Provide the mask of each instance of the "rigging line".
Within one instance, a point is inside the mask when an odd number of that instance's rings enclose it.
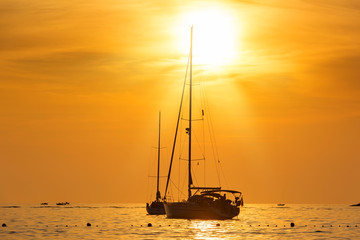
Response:
[[[225,182],[227,189],[229,186],[229,185],[227,181],[226,176],[223,169],[221,164],[219,163],[220,170],[222,174],[224,177]]]
[[[205,83],[203,80],[202,75],[200,78],[199,76],[200,82],[200,89],[199,93],[200,97],[200,104],[202,115],[201,113],[202,121],[202,135],[203,156],[205,160],[206,151],[205,136],[205,126],[206,122],[204,120],[204,111],[205,107],[204,100],[204,96],[203,92],[205,87]],[[204,179],[204,186],[206,186],[206,161],[204,161],[204,165],[203,167],[204,175],[203,173]]]
[[[177,187],[178,191],[178,196],[179,200],[181,196],[181,198],[186,197],[186,193],[185,193],[180,189],[185,189],[185,185],[187,185],[187,175],[185,174],[181,174],[182,171],[180,166],[182,165],[180,161],[178,161],[179,165],[179,170],[178,183]],[[184,171],[186,172],[186,168]]]
[[[195,141],[199,147],[201,154],[203,158],[198,158],[196,159],[192,158],[191,161],[195,161],[197,162],[203,160],[204,160],[204,166],[205,164],[205,152],[202,152],[203,149],[201,149],[201,140],[199,140],[197,134],[195,134],[194,133]],[[201,182],[196,179],[196,175],[194,171],[194,169],[192,169],[192,175],[195,179],[196,185],[199,186]],[[206,186],[205,183],[205,177],[206,173],[204,171],[204,186]],[[203,145],[205,145],[204,143]]]
[[[178,128],[181,114],[181,111],[183,100],[185,90],[186,80],[188,69],[190,58],[190,53],[189,55],[186,70],[184,81],[184,82],[183,88],[182,95],[180,103],[180,107],[178,116],[176,128],[174,140],[171,157],[169,169],[167,182],[164,195],[164,199],[166,199],[166,194],[170,177],[172,165],[175,148],[176,141]]]
[[[181,191],[181,189],[177,187],[175,183],[170,179],[171,183],[173,183],[172,186],[174,186],[178,191],[181,195],[185,195],[185,193]]]
[[[196,177],[195,173],[193,169],[191,169],[192,171],[193,181],[192,185],[195,186],[199,186],[199,184]]]
[[[205,150],[204,152],[202,148],[201,150],[201,139],[199,140],[197,135],[195,134],[194,133],[195,141],[197,144],[199,150],[203,158],[205,159]],[[205,145],[204,139],[203,141],[203,145]]]
[[[205,177],[206,177],[205,166],[206,161],[205,152],[201,152],[204,150],[200,148],[202,147],[201,146],[200,142],[201,143],[196,134],[194,134],[195,138],[195,140],[198,144],[201,147],[199,147],[201,155],[202,155],[202,158],[198,158],[196,159],[192,158],[191,162],[192,161],[200,162],[198,161],[204,161],[204,180],[203,185],[206,186]],[[195,173],[191,176],[194,176],[195,177],[195,181],[197,181]],[[205,146],[204,139],[203,140],[203,144],[205,148]],[[200,184],[200,181],[196,183],[200,185],[197,186],[201,185]],[[194,171],[193,168],[192,171]]]
[[[215,146],[216,156],[218,160],[218,165],[220,169],[221,175],[222,176],[223,176],[225,183],[226,187],[230,186],[229,185],[225,174],[220,161],[219,153],[217,149],[217,147],[215,135],[214,125],[212,123],[211,117],[209,113],[210,122],[211,124],[211,128],[213,136]],[[220,177],[220,174],[219,175]]]
[[[209,131],[210,139],[212,150],[214,157],[215,166],[216,168],[219,185],[221,186],[221,181],[219,169],[218,165],[220,165],[219,155],[218,154],[216,141],[214,135],[214,131],[211,116],[208,103],[207,104],[206,98],[207,100],[206,93],[204,90],[205,101],[207,109],[207,116],[208,114],[207,122],[209,127]],[[224,177],[225,179],[225,176]]]
[[[177,186],[181,189],[183,189],[185,184],[186,184],[186,175],[182,174],[183,169],[182,167],[183,165],[181,161],[180,160],[184,154],[185,153],[184,149],[186,148],[186,137],[184,140],[184,136],[185,134],[181,130],[179,134],[179,138],[177,141],[178,143],[179,155],[177,163],[178,161],[178,175],[177,180],[178,184]],[[180,121],[180,125],[179,129],[184,129],[184,125],[183,121]],[[180,202],[180,196],[182,197],[184,197],[180,195],[180,192],[178,192],[178,198]],[[184,178],[181,178],[182,177]]]

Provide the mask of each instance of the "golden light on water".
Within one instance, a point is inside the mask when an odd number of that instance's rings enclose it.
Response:
[[[238,42],[239,26],[235,26],[235,19],[230,9],[220,5],[216,5],[205,8],[201,7],[196,7],[189,11],[185,12],[180,15],[178,25],[181,30],[179,33],[179,45],[182,51],[187,52],[189,48],[190,31],[190,27],[192,24],[194,30],[193,35],[193,53],[194,63],[214,67],[228,64],[234,61],[236,55]]]
[[[195,239],[205,239],[207,240],[218,239],[219,234],[220,234],[225,231],[223,230],[225,229],[221,228],[218,227],[216,222],[212,221],[194,221],[191,225],[190,227],[195,233],[193,237]]]

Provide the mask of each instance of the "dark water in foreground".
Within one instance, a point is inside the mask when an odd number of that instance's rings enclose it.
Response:
[[[66,206],[47,206],[43,207],[32,205],[21,205],[17,208],[9,206],[0,206],[0,224],[6,223],[7,227],[0,227],[0,239],[18,240],[29,239],[165,239],[360,239],[360,207],[352,207],[345,205],[288,205],[284,207],[268,204],[247,204],[241,210],[239,217],[232,220],[217,221],[211,220],[194,220],[168,219],[164,216],[152,216],[146,215],[145,204],[79,205],[75,204]],[[295,227],[290,227],[291,222],[295,223]],[[148,227],[148,223],[152,223],[152,227]],[[85,225],[91,223],[90,227]]]

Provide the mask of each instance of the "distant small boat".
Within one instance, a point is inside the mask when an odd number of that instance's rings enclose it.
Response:
[[[165,214],[165,210],[163,201],[161,201],[161,195],[159,189],[159,182],[160,162],[160,136],[161,118],[161,114],[159,111],[159,127],[158,146],[158,155],[157,174],[157,186],[156,197],[155,201],[151,202],[151,204],[147,203],[146,204],[146,209],[149,215],[163,215]]]
[[[349,206],[360,206],[360,203],[351,205]]]
[[[285,204],[284,203],[281,203],[277,204],[277,206],[285,206]]]
[[[56,205],[69,205],[71,203],[67,202],[60,202],[56,203]]]
[[[48,205],[48,203],[46,202],[44,202],[39,205]]]

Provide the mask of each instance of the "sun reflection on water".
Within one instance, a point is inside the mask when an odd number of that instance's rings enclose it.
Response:
[[[190,226],[190,229],[194,231],[193,232],[194,239],[203,239],[210,240],[219,239],[223,239],[222,237],[225,230],[221,228],[219,223],[215,221],[204,220],[204,221],[199,220],[197,221],[193,221]]]

